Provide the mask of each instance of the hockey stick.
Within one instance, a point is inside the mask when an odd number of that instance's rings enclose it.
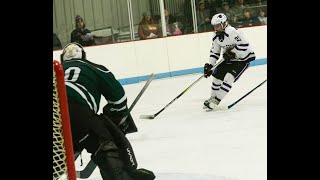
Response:
[[[77,177],[77,178],[81,178],[84,179],[89,178],[95,169],[97,165],[91,160],[90,160],[88,164],[86,166],[82,171],[76,171]]]
[[[239,99],[227,107],[229,110],[231,108],[243,99],[251,93],[256,89],[266,82],[267,80],[268,79],[265,80],[253,89]]]
[[[129,112],[131,112],[131,111],[138,101],[147,88],[151,82],[155,77],[155,75],[156,74],[152,73],[149,78],[148,80],[140,92],[135,99],[131,105],[129,109]]]
[[[122,125],[130,113],[133,108],[140,98],[145,91],[146,89],[154,78],[155,76],[156,75],[152,73],[149,78],[148,80],[142,89],[133,102],[130,107],[126,116],[124,116],[122,120],[119,122],[118,126]]]
[[[77,177],[78,178],[84,179],[89,178],[95,169],[97,165],[90,159],[89,163],[88,163],[84,169],[80,171],[76,171]],[[119,125],[123,123],[128,116],[132,110],[133,108],[141,97],[142,95],[145,91],[151,82],[155,77],[155,75],[156,74],[152,73],[149,78],[148,80],[133,102],[130,107],[126,116],[124,116],[124,117],[119,124]],[[80,154],[80,153],[75,156],[75,160]]]
[[[163,108],[158,112],[152,115],[140,115],[140,119],[153,119],[157,116],[163,111],[176,100],[189,90],[192,86],[201,80],[204,76],[204,74],[194,82],[181,93],[169,103]],[[220,59],[222,60],[220,61],[214,65],[211,69],[212,71],[215,68],[224,61],[224,59]]]

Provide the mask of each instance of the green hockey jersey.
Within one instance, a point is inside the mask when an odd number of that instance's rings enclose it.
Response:
[[[116,116],[121,117],[125,115],[128,111],[127,104],[127,98],[124,90],[122,86],[116,79],[114,75],[106,67],[91,62],[87,60],[79,59],[75,59],[70,61],[63,61],[62,65],[64,70],[65,78],[64,76],[67,93],[68,98],[77,103],[89,106],[96,114],[99,110],[99,108],[101,97],[102,95],[107,100],[108,104],[109,111],[113,113]]]

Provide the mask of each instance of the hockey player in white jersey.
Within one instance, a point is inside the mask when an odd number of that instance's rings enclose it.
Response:
[[[234,82],[236,82],[243,72],[249,67],[249,63],[255,59],[255,54],[252,50],[249,43],[241,32],[228,24],[227,17],[222,13],[217,13],[212,18],[211,23],[214,27],[214,32],[212,38],[212,44],[210,52],[209,63],[204,64],[204,76],[205,78],[213,76],[213,81],[211,87],[211,97],[203,103],[205,107],[214,110],[218,110],[222,107],[217,106],[221,101],[228,93],[231,89]],[[218,66],[214,70],[210,70],[216,62],[220,58],[220,53],[223,53],[223,57],[224,61]]]

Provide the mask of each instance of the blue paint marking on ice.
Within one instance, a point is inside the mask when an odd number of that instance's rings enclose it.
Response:
[[[166,78],[171,77],[177,76],[190,74],[197,73],[203,73],[203,67],[197,67],[199,68],[194,68],[182,70],[175,71],[163,73],[160,73],[156,74],[156,79]],[[132,84],[137,83],[142,81],[146,81],[149,77],[149,75],[144,75],[146,76],[141,76],[126,78],[117,80],[123,85]],[[265,58],[261,59],[257,59],[251,62],[250,65],[250,66],[254,66],[267,64],[267,59]]]

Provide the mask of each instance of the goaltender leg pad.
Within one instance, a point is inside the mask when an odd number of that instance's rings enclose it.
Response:
[[[154,180],[156,177],[152,171],[142,168],[141,169],[137,169],[131,173],[130,172],[130,176],[131,176],[136,180]]]
[[[100,114],[100,118],[101,118],[104,120],[105,124],[108,128],[112,135],[115,143],[118,147],[120,151],[120,157],[123,159],[125,168],[126,169],[129,171],[132,171],[136,169],[138,165],[135,157],[133,149],[130,143],[126,137],[125,136],[123,132],[119,129],[117,125],[113,123],[113,121],[106,116],[102,114]]]
[[[101,177],[102,175],[103,180],[133,180],[124,169],[124,163],[120,155],[118,147],[111,141],[102,144],[100,149],[99,150],[96,154],[92,154],[91,159],[99,166]]]
[[[88,153],[94,154],[99,148],[99,139],[100,139],[98,135],[97,135],[91,131],[91,132],[83,139],[84,140],[79,143],[81,148],[85,148],[86,149]]]

